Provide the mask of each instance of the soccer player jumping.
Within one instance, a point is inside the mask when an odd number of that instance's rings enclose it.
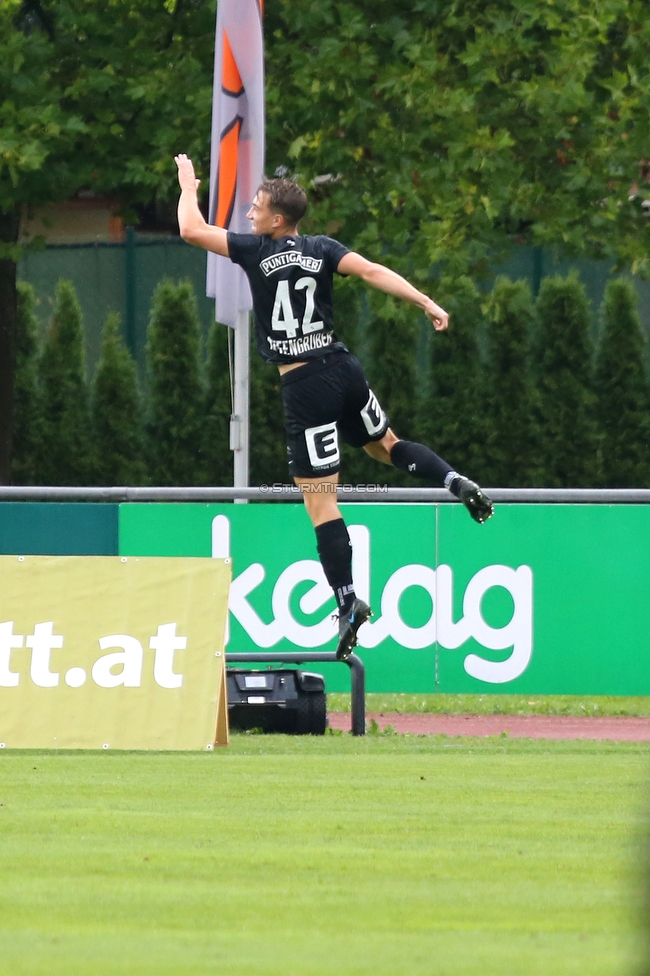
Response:
[[[421,308],[438,332],[448,327],[448,313],[391,269],[369,261],[328,236],[302,236],[297,228],[308,207],[305,191],[291,179],[273,179],[262,182],[248,213],[252,234],[236,234],[206,223],[197,204],[198,181],[191,161],[184,153],[175,157],[181,191],[177,212],[182,239],[223,256],[240,265],[246,273],[252,293],[257,348],[262,358],[280,371],[291,475],[300,489],[316,534],[318,554],[326,577],[335,594],[339,616],[338,660],[347,659],[356,644],[359,627],[371,617],[370,607],[355,595],[352,577],[352,553],[349,535],[337,502],[336,488],[340,463],[339,436],[350,445],[364,448],[370,456],[436,485],[443,485],[465,505],[474,520],[483,524],[493,513],[493,504],[476,483],[461,475],[425,445],[400,439],[390,429],[387,417],[368,385],[359,362],[338,339],[333,329],[333,273],[358,276],[369,285]]]

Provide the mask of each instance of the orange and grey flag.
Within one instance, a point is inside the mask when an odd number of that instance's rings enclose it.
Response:
[[[262,21],[264,0],[219,0],[217,13],[211,147],[209,222],[237,233],[250,233],[250,224],[245,216],[263,176],[264,156],[264,79]],[[225,258],[208,253],[206,293],[215,299],[215,319],[234,328],[239,313],[250,310],[252,304],[248,283],[242,270]]]

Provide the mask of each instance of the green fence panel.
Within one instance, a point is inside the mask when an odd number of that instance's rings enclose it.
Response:
[[[0,504],[0,554],[35,555],[118,555],[118,504],[5,502]]]
[[[146,334],[153,294],[159,282],[166,277],[191,280],[196,293],[203,331],[205,335],[214,319],[214,300],[205,297],[206,256],[204,251],[186,244],[179,238],[170,237],[148,238],[136,234],[133,248],[124,244],[51,245],[42,251],[27,251],[21,256],[18,266],[19,277],[33,285],[38,300],[37,313],[43,330],[51,320],[56,283],[62,278],[73,281],[83,313],[88,371],[91,376],[101,352],[101,329],[108,313],[112,311],[120,313],[124,334],[142,371],[144,367]]]
[[[18,275],[34,287],[37,299],[37,314],[43,331],[49,326],[52,317],[56,285],[60,279],[71,280],[78,295],[83,314],[86,356],[89,373],[93,371],[101,350],[101,333],[103,324],[109,311],[117,312],[125,322],[124,262],[124,248],[119,245],[95,246],[75,246],[48,247],[45,251],[26,251],[19,260]]]
[[[650,505],[499,505],[494,518],[482,527],[472,523],[462,505],[352,504],[343,506],[354,547],[354,575],[357,592],[370,600],[375,616],[359,633],[359,652],[366,666],[369,691],[650,695],[650,624],[646,607],[650,581]],[[317,562],[313,531],[302,505],[129,505],[120,507],[120,554],[233,556],[229,649],[233,652],[335,648],[334,601]],[[348,678],[339,666],[323,666],[330,691],[345,690]]]
[[[18,276],[34,285],[39,303],[37,311],[43,328],[50,322],[55,286],[60,277],[72,280],[77,291],[83,312],[89,373],[92,373],[100,352],[102,326],[109,311],[116,311],[121,315],[125,334],[141,369],[144,365],[146,331],[153,293],[160,280],[165,277],[190,279],[195,289],[204,335],[214,319],[214,301],[205,297],[206,254],[202,249],[190,246],[176,236],[135,234],[123,243],[104,243],[48,246],[44,251],[26,251],[19,260]],[[527,280],[536,294],[542,277],[576,270],[585,285],[592,308],[593,327],[597,328],[599,308],[607,281],[612,274],[613,262],[561,257],[551,249],[517,246],[505,262],[492,267],[490,275],[477,282],[483,290],[490,290],[497,273]],[[650,335],[650,283],[632,275],[639,295],[639,313],[646,329]],[[359,337],[359,351],[363,351],[363,337]]]

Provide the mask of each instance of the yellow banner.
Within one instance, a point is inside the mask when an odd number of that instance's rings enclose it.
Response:
[[[53,748],[193,750],[228,744],[224,641],[231,570],[230,559],[179,558],[0,556],[0,748]]]

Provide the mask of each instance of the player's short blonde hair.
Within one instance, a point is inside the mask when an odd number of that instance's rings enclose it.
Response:
[[[279,213],[293,226],[297,224],[304,216],[308,207],[308,200],[305,192],[296,181],[286,178],[265,179],[258,189],[258,192],[266,194],[269,199],[269,205],[272,211]]]

